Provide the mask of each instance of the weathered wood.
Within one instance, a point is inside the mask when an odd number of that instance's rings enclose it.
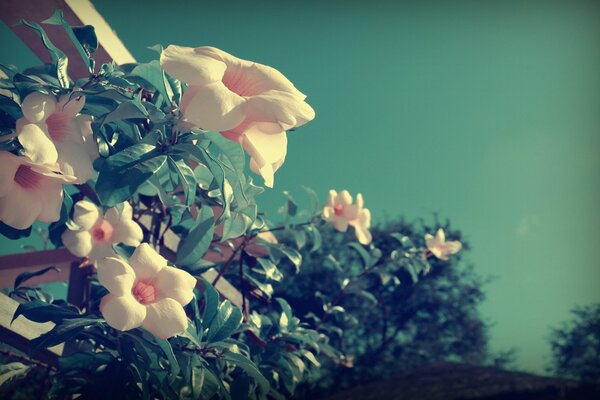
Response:
[[[29,340],[36,338],[52,329],[55,324],[51,322],[43,323],[38,323],[28,320],[20,315],[15,321],[11,323],[14,313],[18,306],[18,302],[2,293],[0,293],[0,341],[26,353],[29,351]],[[62,355],[64,346],[62,344],[46,349],[42,349],[36,352],[34,356],[37,359],[49,365],[56,365],[57,356]]]
[[[12,288],[16,277],[20,274],[28,271],[33,272],[50,266],[54,266],[60,269],[60,271],[49,271],[40,277],[35,277],[28,281],[28,285],[33,286],[45,283],[68,280],[70,271],[70,265],[74,262],[80,261],[80,258],[73,255],[66,249],[62,248],[60,249],[48,250],[1,256],[0,257],[0,289],[8,288]]]

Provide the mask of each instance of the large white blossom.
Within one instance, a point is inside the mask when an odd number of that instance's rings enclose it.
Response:
[[[261,175],[265,181],[265,186],[272,187],[274,182],[274,173],[284,162],[287,150],[287,130],[300,126],[313,119],[315,115],[314,110],[304,101],[306,97],[282,74],[272,67],[241,59],[213,47],[200,47],[194,48],[170,45],[161,54],[160,62],[165,71],[189,85],[182,98],[180,106],[185,121],[199,128],[221,132],[228,139],[239,142],[251,157],[250,166],[252,171]]]
[[[445,236],[444,230],[440,227],[436,233],[435,237],[430,234],[426,234],[424,238],[425,238],[427,248],[433,255],[439,259],[447,261],[449,259],[449,255],[458,253],[462,247],[462,243],[459,241],[446,241]]]
[[[73,182],[75,177],[64,175],[58,170],[47,165],[42,165],[33,163],[24,157],[20,157],[8,152],[2,151],[0,155],[0,221],[17,229],[26,229],[35,221],[48,222],[54,222],[60,219],[60,214],[63,198],[63,184]]]
[[[99,282],[111,292],[101,300],[100,309],[107,323],[114,328],[123,331],[142,326],[158,338],[165,339],[181,333],[187,329],[188,320],[183,307],[193,299],[193,290],[196,284],[196,279],[188,273],[177,268],[167,266],[167,261],[146,243],[142,243],[134,252],[128,262],[115,257],[109,257],[99,261],[97,270]]]
[[[130,203],[124,202],[120,213],[116,207],[111,208],[104,213],[93,203],[83,199],[75,204],[73,214],[73,221],[76,227],[70,227],[63,233],[62,238],[63,243],[72,254],[81,257],[88,257],[92,263],[105,257],[114,256],[113,244],[121,243],[131,246],[139,246],[143,238],[143,232],[141,228],[132,218],[132,209]]]
[[[71,98],[70,94],[65,94],[57,101],[54,95],[37,92],[33,92],[23,99],[21,107],[24,117],[16,121],[16,131],[17,137],[24,149],[23,154],[36,163],[51,165],[57,163],[63,173],[77,177],[76,183],[83,183],[92,178],[94,172],[92,163],[98,156],[98,150],[93,138],[91,124],[92,120],[91,116],[79,114],[85,103],[85,96]]]
[[[346,232],[349,226],[353,226],[358,241],[364,245],[369,244],[372,240],[372,236],[369,230],[371,222],[371,214],[369,209],[364,208],[364,201],[361,193],[357,195],[355,204],[353,204],[352,197],[348,191],[344,190],[338,193],[334,190],[330,190],[327,204],[323,208],[322,216],[328,222],[332,224],[335,229],[341,232]]]

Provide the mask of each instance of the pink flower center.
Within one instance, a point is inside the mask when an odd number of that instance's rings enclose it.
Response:
[[[151,304],[157,300],[157,290],[151,281],[139,281],[134,284],[132,289],[132,293],[134,297],[139,303],[144,304]]]
[[[50,135],[53,141],[62,142],[70,135],[71,131],[70,118],[63,113],[59,112],[54,112],[46,121],[46,123],[49,135]]]
[[[14,182],[20,186],[25,189],[37,189],[43,176],[40,174],[32,170],[30,166],[24,165],[20,165],[17,170],[14,177]]]
[[[344,207],[343,206],[338,204],[334,206],[334,213],[336,216],[340,216],[342,215],[344,211]]]
[[[103,220],[100,224],[96,226],[92,229],[92,236],[95,240],[100,242],[104,242],[108,241],[112,237],[113,231],[113,226],[107,220]]]
[[[259,87],[260,83],[259,79],[254,79],[246,73],[245,68],[238,66],[228,67],[225,72],[222,81],[225,86],[233,92],[241,96],[253,96],[259,94],[261,91]]]

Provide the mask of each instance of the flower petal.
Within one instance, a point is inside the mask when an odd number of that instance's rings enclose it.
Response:
[[[193,48],[174,45],[170,45],[161,53],[160,60],[161,66],[167,73],[189,85],[204,85],[221,80],[227,66],[222,62],[210,57],[195,52]]]
[[[143,239],[143,232],[141,227],[135,222],[131,220],[120,221],[117,225],[113,226],[114,230],[111,239],[114,243],[123,243],[130,246],[138,247]]]
[[[96,224],[100,216],[100,212],[97,206],[93,203],[89,201],[85,200],[81,200],[76,203],[74,207],[73,216],[73,221],[80,227],[85,230],[89,230],[93,228]]]
[[[338,195],[335,200],[335,204],[338,205],[344,206],[351,205],[352,203],[352,197],[348,191],[346,190],[342,190]]]
[[[335,204],[335,200],[338,194],[337,191],[333,190],[329,190],[328,197],[328,201],[327,205],[331,207],[333,207]]]
[[[333,217],[330,222],[337,231],[342,232],[346,232],[348,228],[349,223],[347,219],[343,217],[339,216],[333,216]]]
[[[459,241],[449,241],[445,243],[445,244],[447,251],[450,254],[455,254],[459,252],[462,248],[462,243]]]
[[[364,245],[368,245],[372,240],[372,236],[369,230],[359,225],[358,225],[356,226],[355,227],[355,232],[357,239],[360,243]]]
[[[175,300],[170,298],[164,298],[154,303],[147,305],[147,314],[143,324],[144,328],[156,336],[161,339],[166,339],[181,333],[187,329],[188,324],[188,320],[184,310],[181,304]]]
[[[285,159],[287,151],[287,136],[285,131],[279,131],[279,133],[271,133],[277,125],[270,123],[253,123],[245,132],[242,144],[246,152],[250,155],[251,159],[250,167],[255,173],[259,173],[265,180],[265,185],[272,187],[273,183],[273,175]]]
[[[434,236],[430,234],[427,234],[423,237],[425,238],[426,246],[430,251],[437,245],[437,240]]]
[[[167,260],[156,252],[148,243],[143,243],[138,246],[128,261],[135,272],[137,279],[153,279],[167,264]]]
[[[17,170],[20,165],[19,158],[11,153],[4,151],[0,151],[0,197],[4,196],[12,191],[12,189],[15,184],[14,180]]]
[[[92,238],[90,232],[85,230],[77,231],[73,231],[68,229],[64,231],[61,237],[63,245],[73,254],[79,257],[83,257],[87,256],[90,252],[92,248]]]
[[[280,91],[268,91],[258,95],[249,97],[246,106],[246,113],[247,117],[255,121],[274,122],[279,123],[287,129],[302,125],[314,119],[315,113],[311,107],[300,98],[292,94]]]
[[[230,130],[243,122],[245,115],[242,106],[246,100],[229,90],[221,81],[199,87],[194,93],[183,113],[186,120],[198,127],[206,130],[221,131]]]
[[[125,331],[139,327],[147,317],[147,307],[137,302],[131,294],[120,296],[110,294],[102,298],[100,306],[101,313],[108,324],[112,327],[121,331]]]
[[[83,184],[94,177],[94,172],[92,160],[86,152],[84,143],[78,144],[70,142],[66,142],[61,144],[57,144],[57,149],[59,153],[59,156],[57,161],[61,169],[65,174],[75,176],[76,180],[75,183]]]
[[[238,58],[222,50],[212,47],[206,46],[204,47],[198,47],[194,49],[197,55],[205,55],[224,62],[227,66],[228,74],[232,68],[234,74],[243,74],[247,80],[251,81],[255,90],[259,92],[264,92],[270,90],[278,90],[288,92],[303,99],[307,97],[302,93],[280,72],[272,67]]]
[[[159,272],[156,278],[155,285],[162,297],[172,298],[177,301],[183,306],[187,305],[194,297],[193,290],[196,285],[197,281],[194,277],[187,272],[177,268],[167,266]]]
[[[445,233],[443,229],[441,228],[439,228],[436,234],[436,238],[439,243],[443,244],[445,241]]]
[[[56,99],[53,95],[49,95],[38,92],[33,92],[25,97],[22,103],[21,108],[24,116],[29,122],[34,123],[45,121],[56,109]]]
[[[11,192],[0,198],[0,220],[6,224],[17,229],[26,229],[36,220],[42,208],[42,198],[35,192],[28,191],[23,189],[18,185],[14,185]]]
[[[41,126],[36,124],[31,123],[22,125],[20,130],[17,131],[17,137],[24,149],[23,154],[29,158],[32,162],[42,164],[55,164],[58,159],[58,153],[54,144],[47,133],[43,130]]]
[[[119,258],[113,257],[107,257],[97,262],[97,273],[99,282],[112,294],[118,296],[122,296],[127,294],[131,294],[132,289],[136,276],[131,266]]]

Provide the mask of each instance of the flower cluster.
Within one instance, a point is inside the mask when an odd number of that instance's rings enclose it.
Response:
[[[0,152],[0,221],[17,229],[25,229],[35,221],[52,222],[59,220],[63,196],[63,183],[83,183],[93,177],[92,161],[98,157],[98,150],[93,138],[91,126],[91,117],[79,114],[85,104],[84,97],[78,96],[71,99],[69,95],[62,95],[58,101],[53,94],[47,94],[35,91],[25,97],[21,105],[22,118],[16,120],[16,136],[23,149],[21,157],[8,152]]]

